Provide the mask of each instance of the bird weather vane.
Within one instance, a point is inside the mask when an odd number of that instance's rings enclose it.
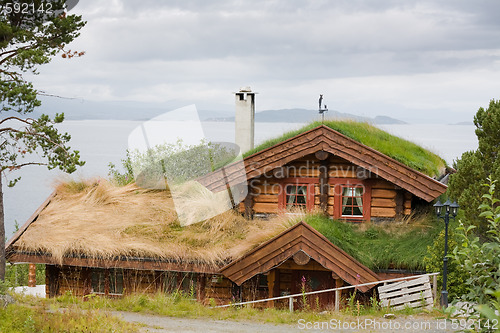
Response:
[[[319,114],[323,115],[322,116],[322,124],[324,121],[324,113],[328,111],[327,105],[325,104],[323,109],[322,107],[323,95],[321,94],[320,93],[319,102]]]

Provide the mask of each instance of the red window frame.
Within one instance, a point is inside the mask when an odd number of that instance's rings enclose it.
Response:
[[[368,182],[356,179],[336,178],[329,180],[329,185],[334,187],[334,218],[352,221],[369,221],[371,218],[371,187]],[[343,202],[345,188],[362,188],[362,192],[360,196],[356,196],[362,198],[362,215],[343,215],[343,209],[344,205]],[[351,201],[351,207],[359,207]]]
[[[341,185],[340,200],[341,205],[340,209],[342,217],[351,218],[358,218],[363,217],[364,207],[366,203],[364,201],[364,187],[357,185]]]
[[[306,194],[304,196],[307,202],[303,205],[307,212],[314,208],[314,185],[317,184],[317,179],[313,178],[289,178],[283,179],[280,183],[280,192],[278,203],[280,211],[289,212],[287,208],[287,188],[291,186],[306,186]]]

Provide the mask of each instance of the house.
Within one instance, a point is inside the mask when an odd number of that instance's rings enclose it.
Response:
[[[333,128],[343,122],[326,122],[311,126],[265,147],[259,147],[244,158],[244,176],[235,164],[231,164],[198,179],[199,183],[214,192],[227,189],[227,183],[246,183],[246,197],[235,209],[202,222],[184,227],[179,226],[169,191],[148,190],[132,185],[117,187],[104,180],[90,181],[83,184],[62,184],[18,231],[6,246],[8,262],[46,263],[47,296],[52,297],[69,291],[81,297],[90,293],[117,296],[138,291],[149,292],[181,290],[203,302],[213,299],[220,305],[236,300],[252,300],[297,293],[307,285],[308,291],[380,281],[379,276],[302,220],[304,211],[318,211],[331,218],[356,223],[395,222],[414,213],[420,206],[428,204],[446,191],[446,186],[437,180],[445,172],[444,165],[434,165],[434,178],[348,136]],[[333,295],[324,294],[317,299],[323,308],[334,304]],[[372,286],[359,287],[360,292],[369,293]],[[407,154],[414,154],[413,148],[403,147]],[[350,127],[365,126],[350,122]],[[273,306],[284,306],[278,301]],[[415,146],[420,156],[421,148]]]
[[[250,218],[255,214],[275,214],[299,208],[307,210],[320,209],[330,217],[354,222],[371,221],[387,221],[400,219],[405,215],[411,215],[419,204],[430,202],[445,192],[447,187],[443,183],[351,138],[325,125],[317,126],[244,158],[245,170],[244,177],[248,183],[248,195],[240,206],[240,211]],[[237,164],[227,166],[200,179],[200,183],[215,192],[225,189],[227,183],[234,182],[238,183],[242,175]],[[352,127],[361,125],[351,121]]]

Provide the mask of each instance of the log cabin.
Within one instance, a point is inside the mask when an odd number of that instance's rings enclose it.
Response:
[[[303,280],[307,281],[308,291],[377,281],[381,278],[302,220],[305,211],[318,211],[332,219],[355,223],[394,222],[411,215],[418,206],[430,202],[446,191],[446,186],[437,180],[355,140],[325,125],[320,125],[243,158],[246,176],[247,196],[231,211],[195,225],[180,227],[177,222],[173,203],[167,192],[142,189],[133,184],[119,188],[104,180],[93,181],[77,189],[69,183],[60,186],[9,241],[6,247],[8,261],[46,264],[46,293],[49,298],[69,292],[78,296],[93,294],[115,297],[135,292],[149,292],[182,290],[202,302],[223,304],[237,300],[252,300],[297,293],[304,287]],[[232,164],[198,179],[200,183],[214,192],[227,187],[223,180],[241,176]],[[326,294],[316,300],[324,309],[333,306],[335,296]],[[370,292],[371,287],[361,287],[360,292]],[[285,306],[278,301],[267,306]]]
[[[148,190],[134,184],[118,187],[105,180],[91,180],[78,184],[70,182],[61,184],[9,241],[6,246],[7,260],[12,263],[37,263],[46,265],[46,297],[53,297],[70,292],[77,297],[92,294],[116,297],[137,292],[148,293],[180,291],[204,303],[226,304],[230,302],[253,300],[349,285],[380,281],[380,276],[339,247],[304,221],[309,212],[349,223],[394,223],[410,217],[446,191],[447,186],[439,181],[448,172],[442,159],[429,153],[422,158],[422,148],[405,142],[402,148],[407,156],[389,156],[390,152],[384,150],[384,141],[400,144],[394,137],[369,125],[347,121],[348,128],[367,127],[373,143],[369,146],[359,138],[342,130],[344,122],[336,121],[313,124],[280,139],[253,149],[253,137],[240,140],[249,152],[243,159],[243,173],[239,162],[230,164],[197,179],[198,184],[215,193],[229,189],[235,199],[233,209],[193,225],[180,226],[172,198],[168,191]],[[333,292],[317,296],[315,303],[322,308],[332,308],[335,301]],[[236,93],[237,112],[245,112],[245,107],[238,108],[238,103],[254,105],[254,94],[246,90],[244,99]],[[359,292],[369,294],[374,285],[359,288]],[[265,305],[279,307],[286,305],[276,300]]]

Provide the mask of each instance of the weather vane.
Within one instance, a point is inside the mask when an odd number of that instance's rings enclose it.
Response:
[[[319,112],[322,116],[322,124],[324,121],[324,113],[328,111],[327,105],[324,105],[324,108],[322,108],[323,95],[321,94],[320,93],[319,102],[319,110],[318,110]]]

